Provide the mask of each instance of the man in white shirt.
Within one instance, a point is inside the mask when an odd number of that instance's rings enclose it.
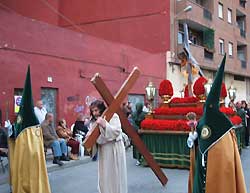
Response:
[[[44,106],[43,108],[43,104],[42,100],[38,100],[35,107],[34,106],[34,110],[36,117],[37,117],[40,124],[45,120],[45,115],[47,114],[47,110],[46,110]]]

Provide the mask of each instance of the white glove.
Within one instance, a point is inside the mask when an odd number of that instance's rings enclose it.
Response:
[[[189,136],[187,140],[187,144],[189,148],[192,148],[194,144],[194,141],[197,139],[198,135],[198,134],[195,130],[192,134],[192,132],[189,132]]]
[[[5,123],[4,127],[8,129],[8,136],[10,137],[13,133],[12,126],[9,120],[8,120],[6,121],[5,122]]]

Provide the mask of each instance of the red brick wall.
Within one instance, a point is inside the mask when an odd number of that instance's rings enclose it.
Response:
[[[123,0],[107,0],[103,1],[97,0],[74,0],[74,2],[66,0],[57,1],[53,0],[48,0],[49,4],[76,24],[84,31],[88,34],[111,41],[120,43],[153,53],[165,52],[169,49],[170,45],[170,12],[170,2],[165,0],[136,0],[138,1],[130,0],[125,1]],[[6,5],[17,12],[25,16],[52,24],[61,26],[78,31],[80,31],[73,27],[63,18],[59,16],[49,8],[42,1],[24,0],[0,0],[0,2]]]
[[[32,84],[34,100],[39,100],[42,87],[54,88],[58,89],[58,105],[57,103],[58,114],[57,118],[65,117],[71,125],[76,117],[75,108],[80,105],[87,109],[85,102],[86,96],[93,96],[98,97],[97,92],[90,82],[91,77],[97,72],[99,72],[110,89],[113,94],[115,94],[134,67],[137,66],[141,69],[142,74],[130,93],[137,94],[144,94],[146,86],[149,80],[153,81],[157,86],[165,76],[166,69],[164,53],[154,54],[136,49],[130,46],[114,43],[87,35],[85,35],[40,22],[31,20],[22,16],[4,11],[0,9],[0,24],[1,28],[0,39],[0,81],[1,85],[0,92],[0,107],[4,112],[6,108],[6,101],[10,101],[10,114],[13,121],[15,117],[14,112],[14,88],[23,88],[28,63],[31,67]],[[78,100],[74,101],[69,101],[67,97],[78,96]],[[52,83],[47,82],[48,75],[54,79]]]

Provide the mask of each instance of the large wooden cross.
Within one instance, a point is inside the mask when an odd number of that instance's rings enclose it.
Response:
[[[111,93],[100,76],[101,75],[97,74],[93,77],[91,81],[106,103],[109,107],[105,111],[102,116],[106,116],[106,120],[109,121],[112,117],[115,112],[119,115],[121,121],[122,127],[124,130],[130,137],[133,143],[137,148],[139,152],[143,155],[149,166],[153,171],[163,185],[167,185],[166,184],[168,180],[164,173],[156,162],[139,136],[132,126],[130,124],[126,116],[120,107],[120,105],[127,95],[129,89],[133,86],[135,82],[139,77],[140,73],[137,67],[135,67],[116,95],[115,98]],[[88,149],[92,148],[100,134],[99,128],[97,126],[88,137],[84,140],[84,146]]]

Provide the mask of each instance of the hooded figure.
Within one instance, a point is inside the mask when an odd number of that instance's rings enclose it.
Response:
[[[144,112],[143,111],[143,103],[136,103],[136,111],[132,113],[132,123],[131,123],[133,127],[137,130],[140,129],[140,125],[141,123],[145,118],[146,113]]]
[[[198,149],[196,154],[196,158],[193,189],[193,193],[217,193],[221,192],[226,193],[246,193],[245,182],[240,157],[237,145],[237,140],[233,129],[233,125],[226,115],[219,111],[219,100],[225,65],[226,56],[225,55],[218,70],[210,92],[205,103],[203,116],[200,119],[196,129],[198,134]]]
[[[140,128],[141,123],[145,118],[146,113],[144,112],[143,111],[143,103],[139,103],[141,102],[137,103],[136,104],[136,111],[132,113],[132,114],[129,121],[130,121],[131,124],[137,132]],[[137,159],[138,160],[136,164],[136,165],[140,165],[141,155],[137,149],[135,145],[133,145],[133,158]]]

